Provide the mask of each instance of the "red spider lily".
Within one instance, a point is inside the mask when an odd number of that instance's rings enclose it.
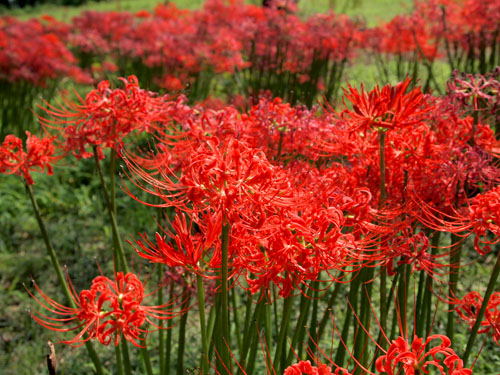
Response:
[[[394,261],[398,258],[396,264],[399,266],[405,264],[410,264],[412,273],[416,271],[423,271],[432,277],[436,275],[443,275],[448,273],[440,271],[441,269],[454,266],[454,265],[443,264],[439,259],[449,257],[449,252],[438,254],[433,254],[429,252],[430,248],[429,239],[423,232],[413,234],[411,230],[407,228],[391,241],[390,249],[384,253],[387,257],[387,268],[389,275],[393,275],[397,273],[394,269]]]
[[[352,110],[346,109],[340,113],[340,117],[346,121],[352,131],[360,130],[364,132],[370,128],[394,129],[400,128],[414,124],[420,120],[421,115],[429,111],[430,109],[420,88],[416,88],[407,93],[408,88],[412,80],[407,77],[404,81],[399,83],[395,87],[388,84],[381,89],[377,86],[370,92],[365,92],[363,84],[361,87],[361,92],[349,85],[344,95],[344,101],[346,99],[352,103]]]
[[[497,78],[500,74],[500,68],[494,72],[487,75],[476,74],[476,75],[462,73],[459,77],[458,69],[454,71],[452,76],[447,84],[448,91],[450,95],[460,101],[465,105],[469,105],[473,104],[473,109],[476,111],[491,107],[500,101],[499,93],[500,89],[500,83]],[[484,103],[484,105],[479,106],[478,102]]]
[[[337,368],[334,373],[331,372],[331,368],[324,364],[320,364],[317,366],[312,366],[310,360],[301,361],[286,368],[283,375],[300,375],[304,374],[311,375],[350,375],[352,374],[343,368]]]
[[[413,333],[413,339],[409,339],[406,315],[406,306],[401,309],[396,306],[394,318],[399,326],[400,334],[398,338],[390,341],[386,333],[382,328],[378,318],[373,314],[380,331],[380,337],[386,341],[388,345],[387,349],[381,346],[380,341],[376,341],[371,332],[371,328],[364,325],[355,311],[353,313],[360,327],[377,347],[377,351],[382,351],[382,355],[376,355],[374,359],[377,374],[394,375],[418,375],[432,373],[443,375],[472,375],[472,370],[464,367],[463,361],[451,347],[451,341],[447,336],[439,334],[428,334],[425,340]],[[364,370],[363,374],[376,375],[357,359],[346,345],[339,332],[333,316],[331,316],[335,331],[339,336],[340,341],[360,370]],[[325,358],[330,358],[314,343]],[[368,293],[367,296],[372,312],[374,312]],[[398,303],[396,296],[393,302]],[[349,306],[353,309],[351,304],[348,300]],[[416,316],[413,323],[416,324]],[[334,364],[331,358],[330,363]]]
[[[373,29],[368,29],[365,33],[370,47],[375,53],[399,56],[400,58],[403,56],[407,59],[426,59],[431,61],[435,59],[438,53],[439,41],[436,34],[433,30],[429,30],[429,22],[417,12],[407,15],[399,14],[386,23]]]
[[[69,340],[61,340],[62,343],[74,346],[80,346],[88,340],[97,339],[102,345],[109,345],[112,341],[117,347],[121,335],[138,347],[142,347],[150,331],[142,326],[149,324],[157,329],[161,328],[151,319],[168,320],[182,313],[175,309],[173,300],[160,306],[146,306],[142,305],[144,297],[144,286],[135,274],[118,272],[113,280],[103,276],[99,276],[94,279],[89,290],[83,290],[77,294],[68,276],[67,279],[73,301],[77,308],[65,307],[47,296],[34,282],[35,287],[41,298],[36,297],[28,291],[33,298],[43,307],[50,312],[61,317],[51,317],[36,311],[30,313],[34,320],[46,328],[59,332],[79,331],[75,337]]]
[[[478,333],[483,333],[487,334],[491,332],[493,338],[496,344],[500,346],[500,292],[494,292],[491,296],[485,311],[484,319],[481,323],[481,327],[478,331]],[[464,296],[461,300],[456,301],[457,305],[455,310],[462,321],[469,325],[471,330],[476,322],[478,314],[484,300],[478,292],[470,292]]]
[[[293,192],[285,174],[278,168],[270,164],[263,152],[249,147],[246,143],[230,138],[226,141],[221,141],[213,137],[199,143],[189,153],[188,158],[184,163],[180,177],[176,177],[168,166],[161,168],[159,176],[153,176],[138,165],[142,161],[126,157],[125,161],[135,178],[133,181],[146,192],[159,197],[166,202],[162,206],[173,206],[189,212],[193,210],[202,211],[210,210],[217,213],[222,213],[225,219],[232,223],[242,222],[252,226],[262,226],[265,216],[264,207],[272,206],[286,207],[294,202]],[[152,187],[144,186],[138,179],[144,181]],[[256,217],[255,212],[260,213]]]
[[[497,31],[500,12],[500,2],[496,0],[485,2],[478,0],[467,0],[463,1],[449,0],[416,1],[415,13],[420,13],[427,22],[433,33],[438,38],[445,39],[448,44],[460,47],[460,54],[467,54],[469,59],[478,58],[485,46],[493,46],[498,45],[498,35]],[[454,56],[451,62],[457,62],[457,56]]]
[[[461,237],[466,237],[475,233],[474,243],[475,249],[480,255],[484,255],[490,251],[490,245],[500,242],[500,223],[497,221],[500,216],[500,185],[488,191],[478,195],[471,200],[469,206],[463,209],[455,210],[452,214],[448,214],[441,212],[422,201],[415,196],[414,198],[421,209],[422,214],[417,214],[419,220],[425,225],[439,231],[445,231],[453,233]],[[487,235],[490,233],[494,234],[492,238]]]
[[[386,354],[376,359],[376,369],[380,374],[394,375],[402,373],[406,375],[417,375],[423,373],[428,373],[430,368],[434,367],[439,371],[441,375],[468,375],[472,374],[472,370],[463,368],[463,362],[450,347],[451,343],[449,339],[443,335],[433,335],[424,340],[415,336],[410,345],[407,339],[400,337],[392,342],[387,350]],[[434,344],[435,339],[440,341],[436,347]],[[447,369],[446,373],[443,364]],[[443,355],[445,359],[440,359]]]
[[[167,242],[165,237],[157,233],[155,234],[156,246],[147,238],[146,234],[140,234],[142,240],[135,240],[136,247],[135,248],[138,255],[148,260],[152,263],[160,263],[168,265],[170,267],[183,267],[196,272],[202,272],[205,267],[205,262],[210,265],[211,261],[206,261],[205,257],[210,249],[215,245],[221,232],[222,224],[222,215],[218,215],[214,222],[205,216],[191,215],[197,220],[206,225],[199,225],[201,231],[208,230],[205,234],[192,232],[193,221],[188,224],[184,213],[178,213],[171,225],[175,233],[173,233],[168,229],[162,229],[165,233],[174,243]]]
[[[126,89],[111,89],[108,81],[99,82],[98,88],[88,93],[84,99],[78,96],[80,103],[74,103],[64,98],[59,108],[49,105],[45,111],[52,119],[41,118],[42,123],[49,128],[56,128],[64,138],[64,151],[72,151],[77,158],[89,158],[93,154],[86,149],[90,147],[97,147],[100,157],[102,157],[102,148],[113,148],[119,151],[122,146],[122,139],[133,131],[149,131],[155,122],[163,120],[162,105],[165,99],[156,95],[140,88],[136,76],[130,76],[127,81],[121,77]]]
[[[23,150],[22,140],[13,135],[7,135],[0,149],[0,173],[11,174],[16,174],[23,177],[28,185],[32,185],[34,182],[31,176],[30,171],[43,172],[46,168],[48,174],[52,176],[52,165],[50,165],[60,158],[55,156],[54,137],[46,137],[40,138],[33,136],[28,132],[26,132],[27,136],[26,145],[26,151]]]

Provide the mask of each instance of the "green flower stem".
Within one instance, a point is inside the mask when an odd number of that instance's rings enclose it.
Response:
[[[386,185],[386,174],[385,151],[385,144],[386,130],[379,130],[378,134],[379,136],[379,156],[380,178],[380,195],[379,206],[381,207],[385,202],[387,198]],[[385,331],[387,322],[387,273],[384,265],[381,266],[380,285],[380,318],[379,322],[382,330]]]
[[[384,333],[390,339],[394,336],[394,332],[388,334],[387,330],[380,329],[379,334],[377,339],[377,343],[384,349],[387,345],[387,341],[385,340]],[[391,288],[389,294],[389,298],[392,299],[394,295],[399,276],[401,272],[397,272],[393,278],[391,284]],[[374,353],[373,358],[377,358],[379,354],[380,350],[377,346]],[[377,362],[373,361],[372,366],[372,372],[376,372],[376,363]],[[395,323],[397,322],[397,318],[398,317],[394,316],[393,321],[393,329],[395,329]],[[389,309],[387,309],[387,313],[389,313]]]
[[[272,307],[270,302],[264,302],[263,308],[264,318],[264,333],[265,341],[268,345],[272,342],[273,338],[272,329]],[[268,366],[269,366],[273,365],[270,362],[271,359],[266,357],[266,361]]]
[[[425,315],[421,315],[425,318],[425,333],[426,338],[429,333],[431,329],[432,321],[432,311],[431,307],[432,303],[432,295],[433,279],[429,274],[427,278],[426,288],[424,294],[424,300],[423,304],[425,308]],[[438,246],[440,241],[441,233],[436,231],[433,234],[431,241],[431,254],[434,255],[437,253]]]
[[[259,301],[255,306],[252,314],[250,304],[247,317],[250,316],[252,317],[247,319],[249,324],[245,326],[242,351],[241,352],[240,363],[241,367],[245,368],[246,374],[249,375],[253,372],[253,368],[254,364],[252,358],[252,353],[255,351],[259,344],[257,337],[258,328],[255,326],[261,321],[261,317],[265,302],[265,294],[263,289],[259,297]],[[237,374],[240,375],[244,372],[239,367]],[[249,302],[251,300],[248,296]]]
[[[320,340],[322,336],[328,321],[330,320],[331,316],[331,310],[339,294],[342,283],[338,282],[336,282],[333,290],[327,303],[327,307],[324,311],[323,316],[320,322],[317,336]]]
[[[121,354],[120,347],[118,346],[114,346],[115,350],[115,354],[117,365],[117,369],[116,374],[119,375],[123,375],[123,370]]]
[[[158,348],[160,360],[159,359],[160,365],[159,374],[162,375],[165,373],[165,357],[163,354],[165,350],[165,333],[163,329],[161,329],[163,326],[163,320],[159,320],[158,325],[160,328],[158,332],[159,345]],[[159,263],[157,265],[157,281],[158,285],[157,296],[157,306],[163,306],[164,276],[164,269],[163,264]],[[162,226],[163,215],[163,211],[162,207],[158,207],[157,210],[158,217],[157,220],[159,226]],[[161,203],[161,200],[158,196],[158,202]]]
[[[380,206],[382,206],[385,202],[387,198],[386,187],[386,176],[385,153],[385,138],[386,134],[385,130],[378,130],[379,140],[379,148],[380,182]]]
[[[337,349],[337,353],[335,359],[335,363],[339,366],[343,366],[345,356],[346,352],[346,349],[343,343],[347,344],[348,334],[349,336],[350,323],[353,313],[353,309],[355,309],[357,300],[356,298],[360,281],[361,276],[358,274],[353,274],[350,283],[350,287],[347,299],[350,304],[352,304],[352,309],[350,306],[346,308],[346,313],[344,318],[344,322],[341,334],[342,342],[339,342]]]
[[[220,320],[218,320],[218,329],[221,333],[217,347],[221,360],[225,364],[217,371],[223,371],[223,373],[230,371],[231,363],[229,351],[230,339],[229,324],[228,301],[228,256],[229,242],[230,224],[226,222],[222,227],[221,242],[221,256],[222,260],[221,269],[221,278],[220,282],[221,286],[221,293]]]
[[[278,312],[278,305],[277,303],[273,303],[273,308],[274,326],[275,332],[278,332],[279,330],[278,323],[279,319]],[[272,295],[273,301],[277,301],[278,299],[277,289],[276,285],[273,284],[271,287],[272,287]]]
[[[247,295],[245,307],[245,318],[243,334],[243,344],[247,338],[247,333],[249,329],[251,322],[252,314],[252,307],[253,305],[251,296]]]
[[[118,228],[115,215],[113,210],[113,206],[108,193],[105,182],[96,147],[93,148],[94,153],[94,157],[96,164],[96,168],[98,172],[105,201],[112,227],[112,232],[115,239],[116,237],[116,242],[119,258],[121,265],[121,269],[126,273],[128,273],[128,265],[125,256],[121,239],[119,235]]]
[[[169,329],[167,332],[165,351],[165,366],[163,371],[164,372],[159,375],[166,375],[170,373],[171,355],[172,339],[172,335],[173,329]],[[174,285],[172,282],[170,286],[169,296],[169,300],[171,300],[174,296]]]
[[[291,347],[288,351],[288,354],[286,358],[285,368],[291,365],[294,358],[294,348],[297,348],[297,344],[300,342],[301,334],[302,336],[304,331],[305,333],[304,324],[309,313],[311,302],[311,298],[307,297],[302,293],[300,303],[300,313],[299,318],[295,327],[294,333],[292,338]]]
[[[365,329],[368,330],[370,326],[371,314],[370,298],[372,286],[372,280],[374,276],[374,267],[363,268],[359,277],[362,277],[360,292],[360,322],[358,323],[355,350],[355,357],[367,368],[368,354],[368,350],[366,350],[367,342],[369,339],[368,335]],[[354,373],[355,374],[363,374],[365,371],[358,367]]]
[[[113,212],[116,218],[116,201],[115,196],[116,192],[115,183],[116,156],[116,151],[112,148],[110,154],[110,168],[109,172],[110,178],[110,201]],[[120,348],[115,347],[115,354],[117,362],[117,369],[120,375],[123,373],[123,369],[121,353]],[[114,232],[113,235],[113,253],[114,259],[119,259],[118,246],[117,238]]]
[[[165,370],[165,358],[163,355],[165,349],[165,343],[164,330],[162,329],[163,325],[163,320],[159,320],[158,326],[161,328],[158,331],[159,345],[158,349],[160,354],[160,375],[164,374]],[[164,278],[163,265],[158,263],[157,268],[157,275],[159,288],[157,292],[157,305],[162,307],[163,303],[163,276]]]
[[[52,264],[56,272],[57,277],[59,282],[63,289],[66,298],[72,308],[77,308],[72,298],[65,279],[55,251],[50,240],[37,203],[34,196],[33,191],[30,185],[26,183],[25,186],[33,207],[39,227],[47,249]]]
[[[43,220],[31,186],[25,182],[26,191],[32,204],[39,227],[47,249],[48,253],[57,276],[66,298],[71,308],[77,308],[72,297],[65,279],[56,254],[51,242]],[[89,355],[94,365],[97,375],[103,375],[103,370],[102,365],[98,356],[91,342],[86,340],[85,345]]]
[[[116,151],[113,149],[111,149],[110,156],[110,166],[109,170],[110,184],[110,196],[109,196],[111,208],[116,219],[116,190],[115,181],[116,159]],[[114,231],[113,231],[112,235],[113,241],[113,256],[115,260],[117,270],[121,270],[120,262],[118,260],[120,259],[118,239]]]
[[[237,341],[238,348],[241,352],[242,346],[242,341],[240,325],[238,302],[239,302],[239,298],[237,298],[237,293],[236,289],[233,288],[231,292],[231,297],[233,312],[234,325],[235,329],[235,333]]]
[[[426,283],[426,273],[421,270],[419,276],[418,289],[416,301],[415,312],[415,317],[425,316],[425,310],[426,306],[423,305],[424,291]],[[414,335],[418,337],[422,337],[424,319],[415,319]]]
[[[246,375],[252,375],[255,365],[256,361],[257,349],[259,348],[260,342],[258,331],[258,323],[261,319],[264,309],[264,305],[262,301],[256,306],[256,318],[250,328],[251,337],[250,338],[249,352],[248,359],[244,362],[246,363],[245,370]],[[238,375],[241,375],[242,373],[241,369],[238,370]],[[242,353],[244,359],[247,355]]]
[[[112,148],[110,154],[110,168],[109,172],[110,176],[110,200],[111,206],[116,216],[116,187],[115,183],[116,165],[116,152],[114,148]]]
[[[127,263],[124,252],[123,245],[121,239],[119,235],[118,227],[114,210],[114,200],[111,199],[106,186],[102,169],[100,164],[96,147],[93,148],[94,153],[94,157],[96,164],[96,168],[98,172],[104,197],[112,227],[113,239],[116,247],[118,251],[118,255],[121,263],[121,268],[125,273],[129,272]],[[150,360],[149,353],[147,348],[141,348],[141,353],[145,366],[148,375],[152,375],[152,368]],[[125,349],[128,351],[128,348]]]
[[[124,374],[127,375],[132,375],[131,365],[129,352],[128,347],[128,342],[124,339],[123,335],[121,335],[120,342],[119,346],[120,346],[122,351],[123,361]]]
[[[144,348],[140,348],[141,355],[143,362],[143,364],[147,374],[149,375],[153,375],[153,371],[149,353],[147,347],[142,347]]]
[[[308,342],[308,347],[312,349],[308,354],[308,359],[313,360],[312,356],[315,352],[314,348],[315,348],[314,340],[318,340],[317,336],[318,312],[318,306],[319,300],[318,296],[319,282],[315,281],[311,284],[313,284],[313,293],[312,291],[313,307],[312,312],[309,324],[309,329],[311,333]]]
[[[200,362],[201,372],[202,375],[208,374],[209,370],[208,353],[208,348],[207,333],[205,313],[205,300],[204,293],[203,278],[197,273],[197,282],[198,302],[200,322],[201,336],[202,350]]]
[[[282,363],[281,358],[286,339],[286,335],[288,328],[293,302],[293,296],[289,296],[284,299],[284,305],[281,324],[275,352],[273,362],[274,370],[279,374],[283,373],[284,368]]]
[[[487,288],[485,293],[483,297],[483,301],[480,309],[477,315],[475,323],[471,331],[467,344],[466,349],[462,358],[465,366],[466,366],[476,337],[485,313],[488,304],[491,296],[496,286],[497,281],[500,271],[500,245],[497,249],[498,253],[496,262],[493,268]]]
[[[459,267],[460,265],[462,245],[463,241],[456,235],[452,234],[451,239],[452,243],[457,243],[453,247],[450,253],[450,262],[449,285],[449,292],[448,294],[451,302],[455,298],[457,290],[457,285],[459,277]],[[454,332],[455,317],[454,304],[450,302],[449,307],[447,326],[447,330],[446,332],[449,339],[453,342]],[[453,267],[455,269],[450,269]]]
[[[403,330],[407,329],[407,303],[409,283],[410,273],[410,264],[405,264],[402,268],[400,272],[402,272],[400,279],[399,279],[397,299],[399,314],[400,319]],[[393,319],[397,319],[396,315]]]
[[[213,358],[220,334],[220,331],[215,328],[219,326],[218,322],[220,319],[220,308],[221,302],[220,293],[215,293],[215,302],[211,309],[209,317],[208,327],[207,332],[208,332],[207,337],[207,341],[209,344],[209,358]],[[218,360],[218,357],[215,359]]]
[[[183,309],[186,309],[186,312],[182,315],[179,327],[178,347],[177,358],[177,375],[185,375],[184,366],[185,339],[187,319],[189,310],[187,308],[189,305],[189,297],[190,293],[186,281],[186,285],[184,289],[184,293],[186,296],[186,300],[183,305]]]

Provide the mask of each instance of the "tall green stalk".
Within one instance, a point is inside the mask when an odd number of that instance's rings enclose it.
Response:
[[[128,273],[128,265],[125,256],[121,239],[119,235],[118,227],[116,219],[113,208],[113,205],[107,190],[105,182],[96,147],[93,148],[95,161],[104,197],[106,206],[112,227],[112,231],[113,235],[116,240],[116,244],[118,252],[119,260],[122,270],[126,273]]]
[[[425,331],[421,337],[426,338],[429,334],[431,329],[432,321],[432,311],[431,307],[432,303],[432,295],[433,279],[431,275],[427,276],[426,288],[424,294],[423,300],[423,305],[425,309],[425,314],[422,315],[425,320]],[[434,255],[437,253],[437,249],[439,245],[441,233],[436,231],[433,234],[431,242],[431,254]]]
[[[163,356],[165,344],[164,330],[162,329],[163,325],[163,320],[159,320],[159,324],[157,325],[161,328],[158,331],[159,343],[158,350],[160,354],[160,375],[164,374],[165,370],[165,357]],[[157,276],[159,288],[157,292],[157,305],[162,307],[163,303],[163,276],[164,278],[163,265],[158,263],[157,268]]]
[[[202,277],[197,273],[197,280],[198,302],[201,334],[202,350],[200,362],[201,372],[202,375],[208,374],[209,369],[208,354],[208,350],[207,331],[205,313],[205,302],[203,281]]]
[[[97,147],[93,148],[95,162],[104,196],[107,209],[112,227],[113,239],[118,252],[121,268],[125,273],[129,273],[128,264],[125,257],[123,245],[119,234],[118,227],[114,210],[114,199],[111,199],[105,182],[97,151]],[[146,371],[148,375],[153,375],[148,349],[145,347],[140,349]],[[123,348],[122,346],[123,351],[128,351],[128,347],[124,339],[122,340]]]
[[[353,309],[355,309],[357,305],[357,300],[358,290],[360,282],[360,274],[353,274],[350,283],[350,287],[347,298],[346,306],[352,303],[352,308],[346,307],[346,313],[344,317],[344,322],[341,334],[341,340],[338,345],[335,359],[335,363],[340,366],[343,366],[345,357],[346,351],[344,344],[347,345],[349,333],[351,319],[353,314]]]
[[[314,355],[315,350],[314,349],[315,347],[314,340],[319,341],[317,334],[318,328],[318,305],[319,301],[318,296],[319,282],[314,280],[313,285],[313,290],[312,295],[313,301],[312,312],[309,324],[309,329],[311,332],[308,342],[308,346],[311,350],[308,356],[308,359],[313,360],[312,355]]]
[[[265,292],[262,290],[259,297],[259,302],[255,304],[255,306],[252,313],[251,305],[252,306],[250,298],[247,299],[249,303],[245,320],[245,329],[243,337],[242,347],[240,361],[240,365],[244,368],[247,375],[251,375],[253,371],[254,363],[251,356],[255,357],[254,350],[256,354],[258,344],[258,329],[257,327],[261,320],[265,305]],[[237,375],[242,375],[243,371],[239,367],[238,370]]]
[[[222,225],[221,244],[221,258],[220,303],[220,315],[218,320],[217,318],[217,327],[221,334],[219,335],[216,343],[217,350],[220,357],[220,361],[224,364],[217,369],[222,374],[232,371],[231,370],[231,362],[229,350],[230,340],[230,331],[228,305],[228,267],[229,257],[228,253],[229,247],[229,235],[231,226],[227,222]]]
[[[459,277],[460,257],[461,259],[462,242],[458,236],[452,234],[451,239],[452,243],[457,243],[453,247],[450,253],[450,267],[455,269],[450,269],[449,278],[449,293],[448,293],[450,301],[453,301],[456,295],[457,291],[457,285]],[[447,329],[446,333],[449,339],[453,342],[454,333],[455,315],[455,304],[449,303],[449,308],[447,324]]]
[[[172,335],[173,329],[169,329],[167,332],[166,336],[165,355],[165,365],[163,371],[160,375],[165,375],[170,374],[171,355],[172,339]],[[174,285],[172,282],[170,286],[169,296],[169,300],[171,300],[174,296]],[[161,356],[164,353],[160,353]]]
[[[292,309],[293,300],[293,296],[289,296],[284,299],[284,306],[282,315],[282,319],[276,348],[273,361],[274,368],[277,373],[282,373],[284,369],[283,365],[281,360],[286,339],[286,335]]]
[[[132,369],[128,347],[128,343],[127,342],[121,334],[120,342],[119,346],[121,347],[123,362],[124,374],[127,375],[132,375]]]
[[[378,134],[379,136],[379,156],[380,178],[380,195],[379,206],[382,207],[386,201],[387,197],[386,186],[386,174],[385,151],[385,139],[386,133],[385,129],[383,130],[379,130]],[[385,268],[385,266],[381,266],[380,293],[380,326],[382,330],[386,330],[387,314],[387,274]]]
[[[331,315],[331,310],[339,294],[342,283],[336,281],[334,289],[332,292],[328,301],[326,309],[324,311],[323,316],[320,322],[317,335],[319,341],[321,338],[327,323],[330,319]]]
[[[496,283],[500,272],[500,247],[497,248],[498,253],[496,262],[493,268],[488,284],[486,291],[483,297],[483,301],[480,309],[477,315],[475,323],[471,331],[467,344],[466,349],[462,358],[465,366],[466,366],[476,337],[481,324],[488,304],[491,296],[496,287]]]
[[[285,367],[288,367],[292,363],[294,356],[294,349],[297,348],[297,344],[301,342],[301,337],[303,340],[303,332],[305,332],[305,328],[304,322],[305,324],[310,309],[311,299],[303,294],[302,293],[300,303],[300,310],[299,319],[298,319],[295,327],[293,336],[292,338],[291,347],[288,351],[288,356],[287,354],[286,360]],[[316,332],[316,330],[313,331]]]
[[[183,310],[186,308],[186,312],[182,315],[179,327],[178,349],[177,356],[177,375],[185,375],[184,366],[184,361],[185,343],[186,345],[185,339],[187,319],[189,310],[187,308],[189,305],[189,299],[187,296],[189,296],[189,288],[186,280],[186,285],[184,289],[184,294],[186,295],[186,300],[183,306]]]
[[[71,307],[76,309],[76,305],[72,297],[61,268],[55,251],[51,242],[43,220],[31,186],[25,182],[26,191],[32,204],[39,227],[47,249],[50,259],[66,298],[70,306]],[[85,346],[94,365],[97,375],[103,375],[103,370],[102,365],[94,348],[90,341],[86,341]]]
[[[409,286],[409,280],[411,272],[410,267],[412,266],[409,264],[404,264],[401,270],[402,274],[399,280],[397,295],[397,304],[399,312],[399,316],[394,318],[399,318],[401,322],[402,329],[405,331],[400,334],[407,334],[406,329],[407,331],[407,302]]]

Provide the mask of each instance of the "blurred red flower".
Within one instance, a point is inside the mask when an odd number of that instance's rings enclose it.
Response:
[[[51,175],[53,170],[51,164],[59,158],[55,154],[55,148],[53,144],[54,137],[45,137],[39,138],[26,132],[27,136],[26,145],[26,152],[23,148],[22,140],[14,135],[7,135],[3,143],[0,147],[0,173],[9,174],[16,174],[23,177],[28,185],[32,185],[34,182],[30,173],[34,171],[43,172],[46,168],[48,174]]]

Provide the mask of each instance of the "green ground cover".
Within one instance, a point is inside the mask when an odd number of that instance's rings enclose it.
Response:
[[[80,7],[64,6],[59,6],[47,4],[35,7],[28,7],[24,9],[17,9],[3,12],[6,14],[16,16],[22,19],[26,19],[34,17],[38,17],[44,14],[48,14],[60,20],[68,20],[86,10],[105,11],[118,11],[120,10],[134,12],[145,9],[151,11],[161,1],[155,0],[108,0],[110,1],[90,2]],[[359,16],[365,18],[369,26],[373,26],[381,21],[386,21],[406,10],[411,8],[412,1],[408,0],[397,1],[385,0],[358,0],[358,5],[354,2],[346,0],[336,0],[336,11],[345,13],[351,16]],[[302,14],[307,15],[315,13],[329,11],[331,0],[299,0],[299,8]],[[170,2],[174,2],[179,8],[194,9],[201,7],[205,0],[174,0]],[[261,1],[255,0],[247,0],[248,3],[258,4]]]

